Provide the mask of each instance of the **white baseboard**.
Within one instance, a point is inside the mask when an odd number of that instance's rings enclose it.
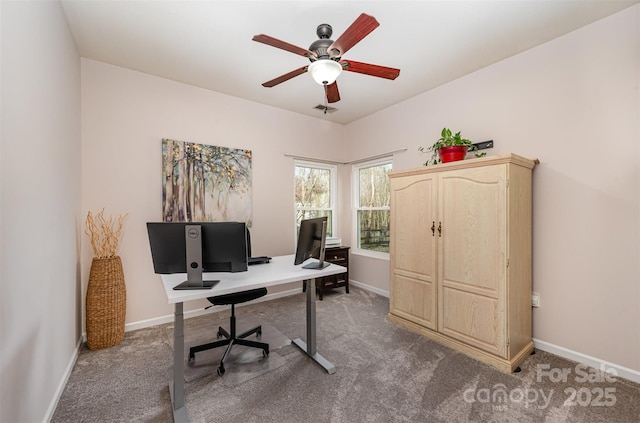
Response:
[[[47,422],[51,420],[66,385],[69,379],[79,355],[80,350],[82,346],[86,341],[86,332],[84,332],[78,341],[75,350],[59,383],[54,396],[48,408],[44,421]],[[170,314],[155,318],[138,321],[125,324],[125,332],[156,326],[161,324],[172,323],[174,320],[174,315]],[[294,288],[290,290],[269,294],[248,304],[239,304],[238,306],[248,305],[252,303],[268,301],[301,293],[301,288]],[[217,312],[229,308],[229,306],[213,306],[205,310],[205,309],[192,310],[184,312],[184,318],[190,318],[200,316],[205,314]],[[377,289],[367,285],[355,282],[354,285],[381,295],[388,297],[388,293]]]
[[[350,279],[349,284],[368,291],[375,293],[384,297],[389,298],[389,291],[385,291],[379,288],[378,288],[356,281]]]
[[[162,316],[159,317],[125,324],[125,332],[151,327],[162,324],[171,323],[174,321],[174,314]],[[269,301],[277,298],[281,298],[301,293],[301,288],[296,288],[289,290],[270,294],[246,304],[239,304],[238,307],[259,302]],[[184,316],[185,319],[191,318],[219,311],[230,308],[230,306],[211,306],[210,308],[185,311]]]
[[[125,324],[125,332],[151,327],[162,324],[170,323],[174,321],[174,314],[167,315]],[[272,300],[298,294],[302,291],[298,287],[290,290],[269,294],[250,303],[253,303]],[[184,318],[190,318],[200,316],[205,314],[212,313],[229,308],[229,306],[213,306],[205,310],[205,309],[192,310],[184,312]],[[377,294],[387,298],[389,297],[389,292],[366,284],[356,281],[350,279],[349,284]],[[83,338],[86,342],[86,332],[83,336]]]
[[[86,332],[84,332],[78,341],[75,350],[59,383],[54,396],[47,410],[44,421],[49,422],[52,418],[65,387],[69,379],[79,355],[80,350],[82,346],[86,341]],[[168,315],[125,324],[125,332],[156,326],[162,324],[174,322],[174,314]],[[184,312],[184,318],[190,318],[227,309],[230,306],[213,306],[207,309],[200,309]],[[251,302],[252,303],[260,302],[288,296],[300,293],[301,289],[297,288],[289,290],[266,295],[266,296]],[[238,307],[250,304],[239,304]]]
[[[83,336],[78,341],[76,345],[75,350],[71,356],[62,378],[61,379],[57,387],[53,398],[50,403],[45,415],[44,422],[48,422],[52,419],[60,399],[68,381],[78,358],[80,349],[83,343]]]
[[[560,357],[584,364],[597,369],[614,369],[617,376],[630,380],[640,384],[640,371],[635,370],[606,361],[537,339],[533,339],[535,348],[551,353]],[[132,322],[125,325],[125,331],[130,331],[173,322],[174,318],[173,314],[168,315],[136,322]],[[230,307],[226,306],[213,306],[208,309],[191,310],[184,313],[184,318],[191,318],[223,310]],[[286,291],[269,294],[251,303],[273,300],[277,298],[281,298],[301,293],[299,287]],[[389,298],[389,292],[373,286],[356,281],[350,279],[350,285],[369,291],[387,298]],[[66,378],[62,386],[63,388],[66,383]],[[73,362],[75,363],[77,352]],[[86,333],[83,339],[86,340]],[[73,366],[71,365],[69,374]]]
[[[601,369],[611,371],[617,376],[640,384],[640,371],[632,369],[622,366],[600,359],[575,351],[534,338],[533,340],[535,348],[551,353],[560,357],[574,361],[597,369]]]
[[[533,341],[536,348],[567,359],[598,369],[614,369],[617,376],[627,379],[636,383],[640,383],[640,371],[632,369],[609,362],[534,338]],[[86,340],[86,333],[83,333],[68,364],[56,390],[55,395],[47,410],[45,421],[51,420],[61,396],[72,372],[78,357],[81,346]],[[125,332],[173,322],[174,316],[170,315],[125,324]],[[253,302],[261,302],[281,298],[300,293],[300,288],[269,294]],[[219,311],[229,307],[227,306],[213,306],[208,309],[191,310],[184,313],[186,319]],[[350,284],[357,287],[380,295],[389,298],[389,292],[351,279]]]
[[[636,383],[640,383],[640,371],[632,369],[578,352],[537,339],[533,339],[535,349],[536,348],[551,353],[560,357],[574,361],[591,367],[597,369],[603,369],[615,371],[615,375]],[[350,280],[350,284],[388,298],[390,292],[356,281]]]

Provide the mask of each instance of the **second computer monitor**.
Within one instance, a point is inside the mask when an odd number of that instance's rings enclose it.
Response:
[[[320,259],[318,262],[312,262],[302,267],[306,268],[317,269],[323,269],[330,264],[324,262],[326,234],[327,226],[327,216],[303,220],[301,222],[294,263],[296,265],[302,264],[303,262],[312,257]]]

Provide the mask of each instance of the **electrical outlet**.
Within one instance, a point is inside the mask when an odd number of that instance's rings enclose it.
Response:
[[[531,306],[534,307],[540,307],[540,294],[536,292],[533,292],[531,298]]]

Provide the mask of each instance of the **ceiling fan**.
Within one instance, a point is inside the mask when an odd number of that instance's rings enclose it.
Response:
[[[330,40],[333,30],[329,24],[320,24],[317,28],[316,32],[319,38],[310,45],[309,49],[299,47],[264,34],[254,35],[253,40],[309,58],[311,63],[275,78],[262,84],[265,87],[272,87],[304,73],[309,72],[315,81],[325,87],[326,98],[329,103],[334,103],[340,100],[336,79],[340,74],[344,70],[393,80],[399,76],[399,69],[342,59],[342,55],[359,42],[380,25],[373,16],[362,13],[345,31],[336,41]]]

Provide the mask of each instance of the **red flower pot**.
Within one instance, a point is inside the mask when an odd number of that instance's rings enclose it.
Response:
[[[461,160],[465,158],[469,146],[450,146],[448,147],[443,147],[438,150],[439,155],[442,163],[444,163]]]

